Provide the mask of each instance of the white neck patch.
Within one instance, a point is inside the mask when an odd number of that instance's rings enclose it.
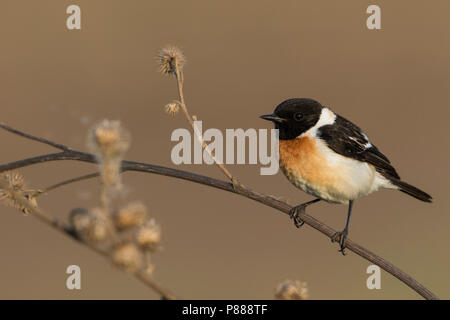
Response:
[[[336,118],[336,114],[326,107],[322,108],[322,109],[320,117],[317,123],[311,128],[296,138],[300,138],[306,136],[315,137],[319,128],[324,126],[326,125],[330,125],[334,124]]]

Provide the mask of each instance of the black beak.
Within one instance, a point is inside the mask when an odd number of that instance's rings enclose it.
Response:
[[[264,115],[260,116],[260,118],[266,120],[278,123],[282,123],[282,122],[286,121],[286,120],[277,116],[273,114],[266,114],[268,115]]]

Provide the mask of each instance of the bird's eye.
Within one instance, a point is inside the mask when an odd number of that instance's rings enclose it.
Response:
[[[295,115],[294,113],[294,118],[297,122],[298,121],[302,120],[303,116],[304,115],[300,113],[296,113]]]

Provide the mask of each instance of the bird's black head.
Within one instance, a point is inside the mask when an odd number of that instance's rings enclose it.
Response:
[[[260,118],[274,122],[276,129],[279,129],[279,139],[286,140],[294,139],[314,126],[319,120],[323,107],[320,103],[314,100],[305,98],[293,98],[295,99],[290,99],[283,102],[277,106],[273,114],[263,115]]]

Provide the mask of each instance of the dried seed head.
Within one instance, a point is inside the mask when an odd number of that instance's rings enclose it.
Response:
[[[139,226],[143,224],[147,218],[147,210],[145,206],[140,202],[132,202],[118,211],[113,214],[113,218],[115,226],[120,230],[129,228]]]
[[[166,113],[172,116],[174,116],[179,112],[180,108],[180,102],[175,100],[175,101],[172,102],[168,104],[164,107],[164,109]]]
[[[100,159],[122,157],[124,153],[128,150],[130,143],[130,137],[127,131],[123,129],[119,121],[111,121],[106,119],[93,126],[90,130],[88,137],[88,146],[92,152]]]
[[[141,268],[143,264],[143,256],[141,251],[132,243],[127,243],[122,245],[121,245],[114,250],[112,258],[115,264],[123,268],[129,272],[134,272]]]
[[[17,171],[9,171],[0,175],[0,200],[6,205],[22,211],[26,215],[30,213],[30,207],[37,208],[37,202],[35,196],[38,192],[35,190],[26,190],[26,187],[23,176]]]
[[[8,171],[1,175],[2,183],[2,188],[4,187],[5,189],[13,191],[23,191],[25,188],[25,184],[23,175],[16,171]]]
[[[108,226],[106,220],[105,222],[105,218],[108,215],[104,213],[104,209],[100,208],[94,208],[88,213],[90,213],[92,221],[91,220],[91,225],[88,231],[88,235],[87,235],[90,240],[98,242],[105,240],[108,236]]]
[[[76,231],[81,230],[82,230],[88,226],[90,222],[90,217],[87,209],[83,208],[76,208],[72,210],[71,211],[69,215],[69,220],[71,225]]]
[[[177,68],[181,72],[185,64],[186,60],[183,54],[180,49],[175,46],[169,46],[164,48],[158,53],[158,57],[160,70],[163,74],[171,75],[169,74],[177,75]]]
[[[80,237],[85,240],[95,242],[99,242],[103,241],[107,238],[108,234],[108,230],[107,226],[105,222],[101,217],[99,212],[100,208],[95,208],[90,211],[86,209],[82,208],[77,208],[72,210],[69,216],[70,223]]]
[[[151,251],[155,251],[158,247],[161,241],[161,230],[160,226],[156,225],[154,219],[152,219],[143,226],[138,229],[136,235],[136,241],[140,247],[146,250]]]
[[[276,299],[285,300],[305,300],[309,298],[307,283],[305,282],[301,282],[297,280],[286,280],[280,283],[276,289],[275,296]]]

